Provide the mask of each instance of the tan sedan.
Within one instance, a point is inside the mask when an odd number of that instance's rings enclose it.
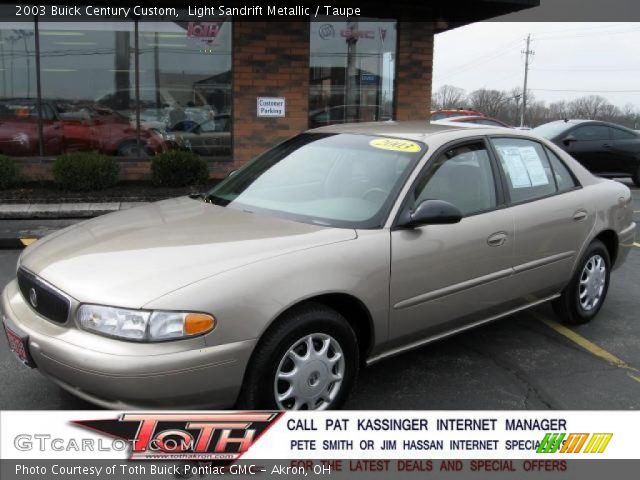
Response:
[[[554,144],[530,134],[506,129],[438,127],[420,123],[385,123],[325,127],[307,132],[269,150],[199,198],[179,198],[90,220],[48,236],[23,251],[15,279],[3,291],[1,305],[10,346],[25,363],[35,367],[62,387],[83,398],[107,407],[228,407],[298,409],[336,408],[345,400],[361,366],[551,300],[563,322],[589,322],[605,302],[611,271],[625,260],[634,238],[630,189],[619,183],[594,177]]]

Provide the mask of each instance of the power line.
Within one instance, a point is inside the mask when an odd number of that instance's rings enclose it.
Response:
[[[640,93],[640,90],[584,90],[562,89],[556,89],[534,88],[536,89],[529,89],[535,91],[559,92],[583,93]]]
[[[512,48],[513,45],[521,40],[517,39],[512,41],[498,49],[488,53],[479,57],[475,57],[472,61],[453,67],[443,73],[440,77],[448,78],[459,74],[470,68],[482,63],[486,63],[494,60],[500,57],[504,53]]]

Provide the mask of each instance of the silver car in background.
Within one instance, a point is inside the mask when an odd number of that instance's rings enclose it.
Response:
[[[96,218],[62,230],[29,246],[18,261],[17,278],[5,288],[0,302],[9,343],[18,356],[70,392],[102,406],[115,408],[156,407],[223,407],[297,409],[339,408],[355,383],[359,367],[551,300],[563,322],[584,323],[596,316],[606,297],[611,271],[625,260],[634,239],[630,190],[625,185],[593,176],[554,144],[522,131],[490,128],[459,128],[418,123],[387,122],[326,127],[306,132],[271,149],[199,198],[178,198]]]

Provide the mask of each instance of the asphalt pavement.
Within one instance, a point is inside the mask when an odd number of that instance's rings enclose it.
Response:
[[[597,318],[587,325],[566,328],[547,305],[524,312],[376,364],[362,371],[355,389],[345,408],[356,409],[573,409],[597,410],[640,408],[640,293],[640,248],[634,247],[625,265],[614,272],[607,299]],[[34,370],[22,366],[8,349],[5,337],[0,337],[0,409],[91,409],[95,407],[64,392]],[[0,285],[4,285],[14,276],[18,250],[0,250]],[[32,233],[51,231],[66,225],[72,220],[57,223],[43,220],[35,222],[23,221],[20,227]],[[640,226],[640,189],[633,189],[635,220]]]

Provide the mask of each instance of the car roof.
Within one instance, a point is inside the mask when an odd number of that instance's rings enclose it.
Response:
[[[317,133],[340,133],[365,134],[379,136],[389,136],[408,139],[412,140],[425,141],[427,138],[446,133],[467,133],[471,131],[478,134],[495,134],[497,127],[479,125],[468,126],[470,125],[441,124],[425,121],[385,121],[383,122],[370,122],[330,125],[308,130],[308,132]]]

